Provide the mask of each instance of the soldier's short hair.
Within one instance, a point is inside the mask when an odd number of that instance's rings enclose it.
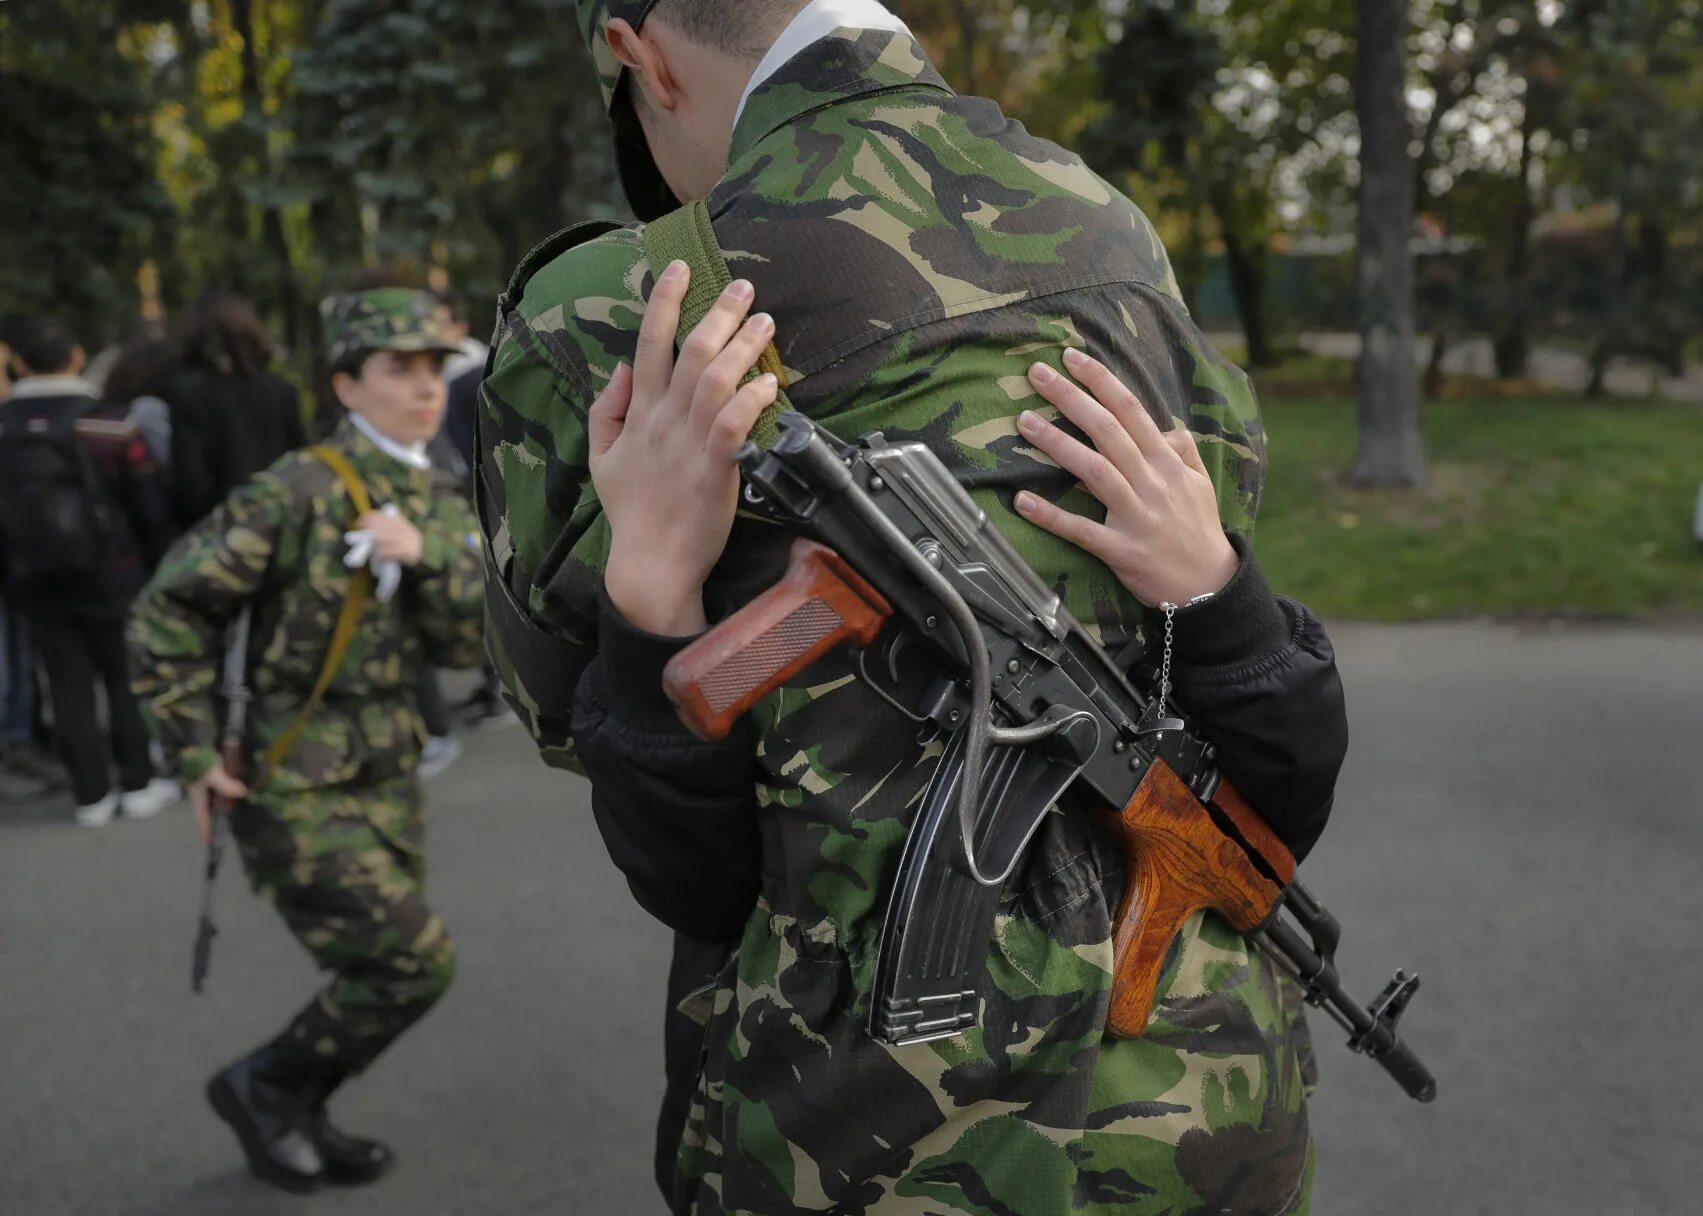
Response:
[[[659,0],[651,14],[652,19],[662,20],[695,42],[737,58],[759,59],[768,49],[769,41],[781,22],[803,9],[809,0]]]
[[[9,341],[14,359],[27,366],[30,372],[37,375],[51,375],[65,372],[71,365],[77,342],[71,329],[57,318],[43,315],[29,318],[17,326],[10,335]]]

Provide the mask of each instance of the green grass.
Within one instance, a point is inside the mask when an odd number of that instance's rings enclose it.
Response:
[[[1618,401],[1588,402],[1572,397],[1471,397],[1426,403],[1423,414],[1431,473],[1428,485],[1417,490],[1365,491],[1341,484],[1355,445],[1354,406],[1346,399],[1293,399],[1261,377],[1262,403],[1270,439],[1270,475],[1258,530],[1258,551],[1274,585],[1328,617],[1380,620],[1455,618],[1603,617],[1672,619],[1703,616],[1703,551],[1691,537],[1691,522],[1703,471],[1703,408],[1693,405]]]

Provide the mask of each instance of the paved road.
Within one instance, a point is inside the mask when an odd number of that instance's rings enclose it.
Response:
[[[1356,990],[1370,996],[1398,962],[1426,976],[1408,1028],[1442,1080],[1438,1104],[1421,1109],[1318,1026],[1326,1076],[1314,1109],[1323,1151],[1316,1211],[1333,1216],[1543,1216],[1555,1212],[1658,1216],[1697,1211],[1703,1063],[1692,1030],[1703,989],[1695,939],[1703,824],[1694,768],[1703,718],[1703,633],[1441,627],[1338,629],[1356,733],[1335,827],[1307,871],[1349,927],[1340,961]],[[469,758],[435,786],[433,894],[461,942],[460,980],[441,1009],[337,1106],[346,1124],[385,1132],[405,1164],[378,1189],[298,1200],[257,1189],[198,1097],[204,1076],[273,1028],[314,983],[309,965],[267,912],[229,875],[211,994],[192,1000],[186,979],[197,861],[184,811],[91,834],[69,827],[67,806],[0,810],[0,1213],[11,1216],[528,1216],[533,1213],[639,1216],[659,1210],[647,1179],[665,939],[633,910],[588,824],[583,786],[539,769],[516,731],[480,735]]]

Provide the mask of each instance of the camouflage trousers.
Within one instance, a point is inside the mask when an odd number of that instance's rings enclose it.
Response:
[[[362,1071],[439,1001],[452,981],[456,965],[453,941],[423,898],[424,862],[417,829],[400,838],[381,831],[357,809],[369,802],[393,810],[409,796],[418,805],[418,791],[410,778],[404,790],[397,781],[357,793],[300,795],[278,802],[262,794],[239,811],[232,821],[246,869],[257,892],[272,902],[291,932],[332,980],[290,1022],[279,1042],[309,1050],[348,1076]],[[315,830],[305,837],[299,829],[311,821]],[[304,796],[316,800],[310,809],[298,804]]]

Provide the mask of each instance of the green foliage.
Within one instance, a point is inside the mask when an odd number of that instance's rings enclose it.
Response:
[[[149,105],[145,71],[118,48],[119,35],[129,15],[171,10],[164,1],[115,5],[91,0],[70,0],[62,4],[0,4],[0,164],[5,166],[5,188],[0,191],[0,314],[50,311],[65,318],[88,343],[136,307],[133,271],[153,227],[167,218],[166,199],[154,180],[149,153]]]

